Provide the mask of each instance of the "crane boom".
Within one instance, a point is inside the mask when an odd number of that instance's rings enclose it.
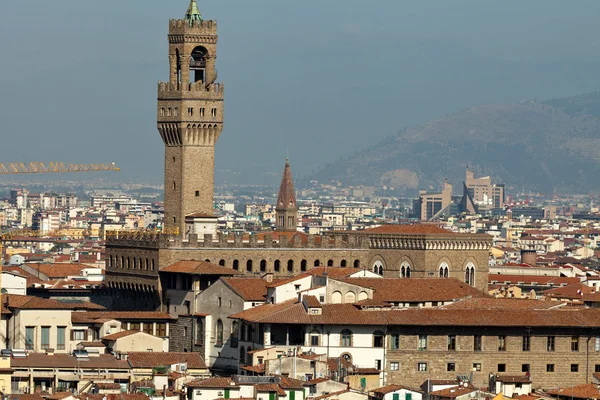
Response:
[[[60,162],[51,162],[47,163],[37,162],[32,162],[28,163],[0,163],[0,175],[15,174],[49,173],[85,172],[106,171],[121,171],[114,163],[100,164],[67,164]]]

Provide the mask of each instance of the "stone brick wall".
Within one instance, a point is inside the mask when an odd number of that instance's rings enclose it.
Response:
[[[490,374],[524,375],[523,364],[529,364],[534,388],[550,388],[571,386],[590,382],[597,364],[600,368],[600,352],[595,351],[595,335],[588,341],[588,337],[592,332],[576,328],[569,330],[557,328],[553,330],[490,328],[437,328],[431,327],[403,328],[397,327],[391,331],[401,333],[400,349],[396,350],[389,349],[389,339],[386,360],[387,375],[386,384],[421,385],[427,378],[438,379],[454,379],[458,374],[473,375],[473,384],[478,387],[488,385]],[[428,350],[421,351],[417,350],[418,334],[428,334]],[[448,351],[448,334],[456,335],[456,350]],[[523,335],[531,335],[530,351],[523,351],[522,347]],[[482,351],[474,351],[474,335],[482,335]],[[506,351],[498,351],[498,335],[506,335]],[[571,351],[571,335],[579,335],[579,351]],[[547,351],[547,336],[555,336],[555,351]],[[399,362],[398,371],[389,371],[390,362]],[[423,372],[418,370],[418,363],[427,363],[427,371]],[[547,372],[547,364],[554,364],[554,372]],[[571,372],[571,364],[578,364],[578,372]],[[455,371],[448,371],[448,363],[454,363]],[[474,364],[480,364],[480,370],[473,372]],[[499,371],[499,364],[505,364],[505,371]]]
[[[172,352],[198,352],[204,357],[205,352],[204,339],[204,331],[200,332],[196,332],[198,326],[195,322],[196,317],[191,316],[179,316],[176,322],[170,324],[169,351]],[[204,329],[204,324],[201,325]]]

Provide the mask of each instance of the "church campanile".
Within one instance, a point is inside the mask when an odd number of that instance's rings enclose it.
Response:
[[[223,116],[224,84],[218,82],[215,67],[218,34],[216,21],[203,20],[195,0],[191,0],[184,19],[169,20],[169,69],[170,77],[168,82],[159,82],[158,91],[157,127],[165,146],[164,171],[164,198],[165,204],[164,225],[166,229],[177,229],[184,234],[186,216],[195,215],[212,215],[214,207],[214,147],[222,130]]]

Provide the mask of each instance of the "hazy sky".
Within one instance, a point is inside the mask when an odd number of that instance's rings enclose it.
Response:
[[[315,0],[293,1],[269,0],[198,0],[204,19],[218,19],[220,33],[217,66],[220,80],[226,83],[225,126],[217,147],[218,182],[278,182],[288,147],[294,175],[305,175],[331,161],[345,157],[407,126],[415,125],[473,105],[565,96],[600,90],[599,0],[539,0],[517,1],[449,0],[427,1],[371,0]],[[156,81],[168,79],[167,37],[168,19],[183,17],[188,0],[115,0],[93,1],[69,0],[4,1],[0,15],[0,127],[2,134],[0,161],[116,162],[123,169],[120,178],[162,182],[163,147],[156,129]]]

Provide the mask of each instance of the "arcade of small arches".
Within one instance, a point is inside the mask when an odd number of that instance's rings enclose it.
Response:
[[[349,303],[349,304],[368,299],[368,293],[365,291],[361,291],[357,293],[354,291],[346,291],[346,293],[342,293],[341,291],[337,290],[332,293],[331,298],[331,303],[336,304]]]
[[[219,259],[218,265],[226,267],[230,267],[234,270],[239,271],[243,269],[246,272],[273,272],[277,273],[284,272],[294,273],[307,271],[311,267],[318,267],[322,266],[347,268],[351,264],[347,259],[341,259],[338,264],[332,259],[323,262],[319,259],[311,260],[302,259],[299,263],[293,259],[283,260],[277,259],[271,262],[264,259],[258,261],[255,266],[255,260],[251,259],[244,260],[234,259],[229,266],[225,259]],[[351,263],[353,268],[360,268],[361,265],[360,260],[353,260]],[[211,259],[206,259],[205,262],[211,262]]]
[[[153,258],[143,257],[118,256],[110,255],[108,259],[108,268],[123,269],[155,271],[155,261]]]
[[[110,281],[106,284],[109,289],[125,290],[136,291],[142,293],[152,293],[157,290],[155,285],[143,284],[124,282],[114,282]]]

